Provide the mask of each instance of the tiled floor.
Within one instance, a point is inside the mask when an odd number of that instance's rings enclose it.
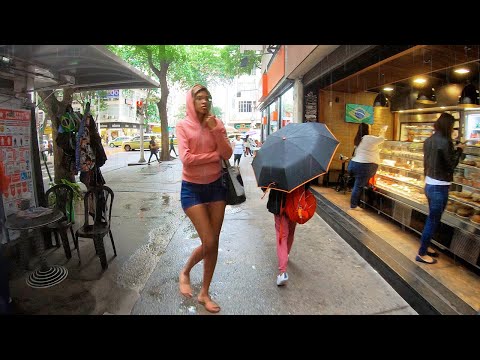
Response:
[[[418,250],[420,236],[410,231],[402,229],[402,226],[394,221],[378,214],[373,209],[349,210],[350,193],[343,194],[342,192],[338,193],[334,189],[325,187],[315,186],[314,189],[328,200],[336,205],[346,212],[352,217],[384,240],[412,261],[412,262],[421,267],[437,280],[477,311],[480,311],[480,269],[476,272],[471,270],[453,257],[445,253],[441,253],[437,263],[433,265],[419,263],[415,261],[415,256]]]

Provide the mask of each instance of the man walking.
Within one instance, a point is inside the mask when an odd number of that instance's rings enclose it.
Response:
[[[174,136],[172,133],[170,140],[170,146],[169,155],[173,149],[174,152],[176,157],[178,157],[178,156],[175,149],[174,144]]]

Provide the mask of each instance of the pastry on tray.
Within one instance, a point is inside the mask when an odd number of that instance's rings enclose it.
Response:
[[[478,215],[473,215],[470,219],[471,222],[478,224],[480,224],[480,215],[476,214]]]

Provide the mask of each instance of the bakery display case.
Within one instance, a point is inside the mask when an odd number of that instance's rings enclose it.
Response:
[[[414,123],[400,123],[400,141],[417,142],[424,142],[426,138],[432,135],[433,131],[433,122],[425,122],[423,123],[419,122]]]
[[[362,199],[365,204],[390,217],[421,235],[428,213],[428,202],[424,193],[423,142],[386,141],[381,145],[380,162],[376,176],[375,187],[366,191]],[[442,223],[433,238],[434,242],[440,247],[448,250],[480,268],[480,148],[475,146],[467,146],[464,151],[465,157],[459,164],[455,170],[446,210],[442,216]]]
[[[396,141],[385,141],[380,152],[380,163],[377,172],[376,183],[376,187],[398,195],[419,204],[426,204],[427,200],[424,194],[423,155],[423,143],[419,142],[415,143]]]

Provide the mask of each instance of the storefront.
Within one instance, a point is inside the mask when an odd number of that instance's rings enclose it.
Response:
[[[415,234],[412,254],[407,256],[413,263],[428,212],[427,200],[424,194],[423,155],[423,141],[432,134],[434,123],[441,113],[448,112],[454,116],[459,140],[467,142],[466,159],[458,165],[450,191],[449,204],[442,218],[442,222],[433,239],[433,243],[444,253],[463,267],[465,276],[462,280],[468,285],[470,277],[480,274],[480,194],[480,135],[480,108],[478,96],[479,70],[478,45],[469,46],[468,54],[464,46],[438,46],[412,46],[374,64],[368,62],[368,58],[378,58],[368,51],[351,62],[367,65],[350,74],[344,69],[354,69],[354,65],[347,64],[341,69],[334,70],[310,82],[316,69],[304,77],[305,85],[304,90],[305,98],[304,115],[325,123],[341,142],[328,174],[320,179],[323,198],[338,205],[339,199],[348,204],[349,192],[338,198],[334,188],[342,165],[340,155],[351,157],[354,147],[353,141],[362,118],[373,117],[371,133],[377,135],[382,125],[388,125],[387,138],[380,153],[381,159],[374,188],[365,188],[361,199],[366,210],[361,216],[363,226],[374,228],[379,216],[388,219],[397,226],[396,236],[399,241],[393,244],[399,248],[412,245],[411,234]],[[476,92],[465,100],[465,94],[472,85]],[[471,74],[463,77],[455,71],[461,68]],[[353,123],[351,119],[360,113],[360,108],[363,112]]]
[[[100,135],[104,141],[108,138],[109,140],[114,139],[120,136],[134,136],[139,133],[140,125],[137,123],[115,122],[105,122],[100,124]]]

